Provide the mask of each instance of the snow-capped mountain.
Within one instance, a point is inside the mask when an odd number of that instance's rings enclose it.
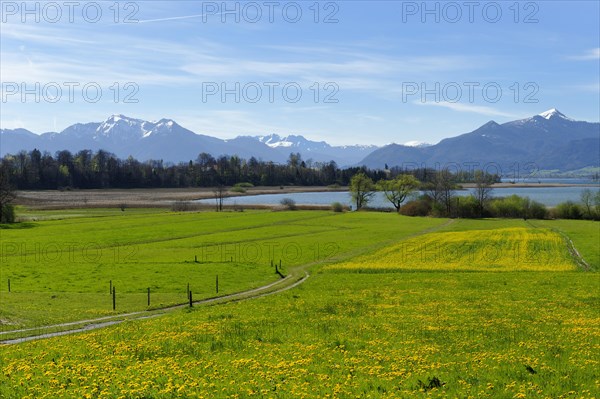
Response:
[[[229,140],[225,140],[195,133],[181,126],[171,119],[162,119],[152,122],[116,114],[102,122],[82,123],[75,124],[58,133],[52,132],[38,135],[24,129],[0,130],[0,155],[15,154],[22,150],[30,151],[35,148],[52,153],[65,149],[74,152],[86,149],[94,151],[101,149],[111,152],[122,158],[132,156],[138,160],[161,159],[167,162],[186,162],[196,159],[200,153],[205,152],[215,157],[222,155],[235,155],[247,159],[253,157],[267,161],[285,163],[292,152],[299,152],[304,160],[319,162],[335,161],[339,166],[360,165],[376,168],[418,164],[433,167],[450,163],[463,164],[468,162],[483,165],[494,163],[506,170],[518,165],[533,165],[540,169],[573,170],[600,164],[600,124],[573,120],[553,108],[535,116],[502,124],[491,121],[471,132],[455,137],[445,139],[434,145],[417,142],[408,142],[403,145],[393,144],[379,148],[372,146],[333,146],[323,141],[313,141],[299,135],[280,136],[276,134],[257,136],[241,136]]]
[[[132,156],[138,160],[159,159],[170,162],[185,162],[196,159],[200,153],[205,152],[215,157],[222,155],[235,155],[247,159],[251,157],[281,163],[286,162],[291,152],[299,152],[305,160],[310,159],[321,162],[335,161],[341,166],[356,163],[377,147],[371,146],[357,146],[335,147],[323,142],[310,141],[301,136],[293,136],[281,137],[275,134],[257,137],[247,136],[240,136],[234,139],[224,140],[204,135],[197,134],[181,126],[171,119],[162,119],[152,122],[120,115],[113,115],[102,122],[78,123],[68,127],[59,133],[53,132],[36,135],[24,129],[6,130],[0,131],[0,155],[15,154],[22,150],[30,151],[35,148],[53,153],[65,149],[74,152],[84,149],[95,151],[102,149],[113,153],[122,158]]]
[[[532,169],[543,169],[574,170],[591,166],[600,167],[600,123],[592,123],[581,121],[575,121],[553,108],[535,116],[502,124],[491,121],[471,132],[443,140],[435,145],[420,148],[394,144],[374,151],[357,164],[375,168],[383,168],[386,163],[390,166],[425,165],[434,168],[440,165],[463,165],[468,168],[467,164],[483,166],[488,165],[496,165],[506,173],[530,173]]]
[[[556,109],[554,108],[553,108],[549,110],[544,112],[543,112],[537,115],[542,117],[545,119],[549,120],[553,118],[559,118],[570,121],[574,121],[573,119],[569,118]]]
[[[432,144],[415,140],[411,141],[409,141],[404,143],[403,145],[408,147],[412,147],[423,148],[431,146]]]
[[[271,134],[264,136],[254,136],[253,138],[262,143],[278,151],[286,156],[291,152],[297,152],[301,153],[304,159],[311,159],[318,162],[326,162],[332,160],[341,165],[354,164],[379,147],[372,145],[359,145],[333,146],[324,141],[312,141],[300,135],[295,135],[281,136],[277,134]]]

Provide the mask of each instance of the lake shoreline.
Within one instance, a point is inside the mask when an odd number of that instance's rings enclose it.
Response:
[[[214,200],[215,196],[212,188],[151,188],[147,189],[95,189],[57,190],[18,190],[15,204],[33,208],[56,208],[114,207],[123,205],[131,207],[167,207],[174,202],[179,201],[187,202],[191,201]],[[325,186],[258,186],[248,188],[242,193],[227,191],[223,197],[230,201],[250,196],[263,196],[283,194],[331,193],[348,192],[348,186],[331,187]],[[598,188],[597,184],[540,183],[511,183],[503,182],[492,185],[493,189],[522,188],[536,189],[561,188]],[[459,194],[475,187],[473,183],[466,183],[461,185]]]

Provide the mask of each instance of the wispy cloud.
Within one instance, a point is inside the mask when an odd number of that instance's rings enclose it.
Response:
[[[581,61],[590,61],[588,60],[595,61],[600,60],[600,48],[592,48],[594,49],[587,50],[585,53],[577,55],[568,56],[567,59]]]
[[[215,14],[199,14],[180,16],[168,17],[153,19],[139,20],[138,23],[139,23],[162,22],[180,20],[193,19],[201,18],[205,18],[209,16],[222,15],[222,13],[217,13]]]
[[[443,107],[459,112],[473,113],[482,115],[491,116],[511,117],[512,118],[519,117],[519,115],[498,110],[491,107],[486,106],[482,106],[467,104],[457,103],[443,102],[428,102],[414,101],[413,103],[417,105],[423,105]]]
[[[600,82],[596,82],[594,83],[593,83],[578,85],[567,86],[566,89],[569,90],[575,90],[580,92],[599,93],[600,91]]]

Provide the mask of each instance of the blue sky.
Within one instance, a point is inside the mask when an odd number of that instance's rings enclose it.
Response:
[[[225,138],[246,134],[298,134],[336,144],[383,144],[416,141],[434,143],[446,137],[468,132],[492,119],[501,123],[556,108],[573,119],[593,121],[600,120],[600,1],[476,2],[337,1],[262,1],[252,2],[148,1],[114,2],[76,2],[72,7],[63,2],[29,2],[25,11],[22,2],[3,1],[0,30],[2,96],[0,121],[3,128],[23,127],[35,132],[59,131],[76,122],[102,121],[114,113],[149,120],[171,118],[195,132]]]

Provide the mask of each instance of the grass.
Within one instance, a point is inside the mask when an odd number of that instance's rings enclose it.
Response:
[[[567,235],[590,265],[599,255],[597,224],[573,221],[461,220],[450,222],[438,219],[402,217],[394,214],[311,212],[265,212],[180,214],[140,210],[140,214],[83,216],[33,222],[29,228],[2,230],[2,242],[26,246],[22,253],[3,248],[2,280],[10,273],[16,281],[16,292],[0,292],[2,318],[9,317],[23,324],[48,316],[55,321],[106,312],[107,276],[122,280],[124,307],[136,308],[145,298],[137,289],[152,282],[153,271],[168,281],[161,285],[162,295],[181,295],[181,274],[189,266],[224,272],[228,266],[234,270],[228,290],[237,290],[274,278],[269,259],[282,257],[286,274],[308,269],[312,275],[304,284],[280,294],[246,301],[180,310],[153,319],[136,320],[92,332],[0,347],[0,397],[5,398],[283,398],[600,398],[600,346],[598,274],[576,270],[561,232]],[[331,268],[356,262],[367,268],[388,258],[393,259],[404,243],[432,243],[445,248],[463,242],[487,246],[493,244],[528,257],[540,250],[553,261],[528,270],[526,262],[514,265],[506,261],[491,270],[487,261],[461,257],[458,268],[442,270],[413,250],[405,255],[409,268],[382,269],[394,273],[345,273]],[[83,258],[74,261],[50,263],[49,270],[32,266],[37,250],[34,244],[60,246],[70,242],[79,243],[78,250],[93,241],[103,251],[133,247],[138,249],[134,256],[109,260],[101,268]],[[209,273],[206,293],[212,295],[213,273]],[[190,260],[194,254],[201,255],[199,265]],[[29,300],[34,292],[41,296],[39,302]]]
[[[154,320],[136,321],[98,331],[2,348],[1,396],[5,398],[46,397],[79,398],[91,397],[158,398],[240,398],[263,397],[294,398],[438,397],[529,398],[594,398],[600,394],[598,359],[599,337],[597,308],[600,302],[596,283],[583,273],[480,273],[339,274],[320,272],[299,288],[270,298],[179,312]]]
[[[72,321],[148,309],[146,290],[151,289],[151,308],[187,302],[187,283],[197,299],[216,296],[216,276],[219,275],[219,296],[263,285],[279,278],[271,264],[281,262],[284,274],[299,266],[348,256],[414,233],[422,229],[442,224],[445,220],[396,218],[394,223],[386,223],[389,215],[339,214],[328,212],[312,212],[176,213],[153,210],[119,211],[94,209],[90,211],[50,211],[18,228],[2,230],[1,263],[0,317],[4,331]],[[117,290],[117,312],[112,311],[111,283]],[[12,284],[8,294],[8,278]]]
[[[571,220],[551,220],[537,221],[530,222],[535,226],[545,227],[553,229],[566,234],[572,241],[580,254],[593,270],[600,271],[600,252],[598,248],[600,245],[600,223],[593,221]]]

